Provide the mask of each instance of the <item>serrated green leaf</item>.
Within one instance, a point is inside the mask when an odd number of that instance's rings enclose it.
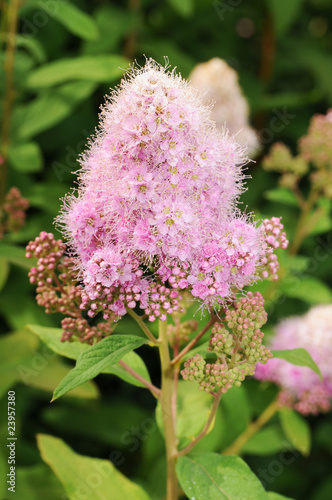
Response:
[[[289,287],[289,283],[286,280],[280,283],[280,290],[288,297],[296,298],[301,299],[310,304],[317,304],[328,303],[332,302],[332,292],[328,286],[322,281],[316,278],[312,277],[298,277],[297,282],[293,283]]]
[[[309,454],[311,445],[311,436],[310,427],[306,420],[297,412],[290,408],[279,408],[279,414],[281,425],[285,435],[292,445],[304,455],[306,456]]]
[[[86,344],[84,344],[77,341],[69,342],[61,342],[62,333],[62,329],[44,327],[37,325],[27,325],[28,329],[39,337],[50,349],[58,354],[68,358],[77,360],[80,354],[91,347]],[[129,366],[148,381],[150,381],[150,376],[145,364],[141,358],[134,352],[130,352],[123,356],[122,360]],[[113,365],[113,364],[105,367],[102,371],[102,373],[115,375],[127,382],[140,387],[146,387],[119,364]]]
[[[27,80],[27,87],[35,89],[49,87],[73,80],[87,80],[91,82],[106,83],[110,83],[121,77],[128,66],[128,61],[123,57],[116,55],[101,55],[97,56],[83,56],[72,58],[60,59],[45,65],[31,72]]]
[[[28,142],[30,143],[18,144],[12,144],[9,148],[8,154],[9,160],[14,169],[20,172],[29,173],[37,172],[41,170],[43,166],[43,159],[42,152],[38,144],[34,142]]]
[[[63,0],[58,0],[54,3],[46,0],[29,0],[26,5],[25,11],[31,8],[40,10],[40,9],[44,10],[47,15],[61,23],[67,30],[83,39],[90,40],[96,40],[99,36],[98,28],[93,18],[81,10],[73,3]]]
[[[319,368],[307,350],[303,348],[294,348],[296,349],[282,350],[272,350],[273,356],[277,358],[283,359],[294,365],[308,367],[316,373],[322,378],[321,372]]]
[[[213,453],[197,453],[190,456],[183,457],[179,457],[177,465],[177,475],[181,486],[190,500],[267,500],[267,495],[261,483],[248,466],[240,457],[232,456],[223,456]]]
[[[122,499],[139,500],[149,500],[149,497],[141,487],[132,482],[120,473],[109,460],[103,460],[77,454],[60,439],[49,435],[39,434],[37,438],[38,447],[43,459],[51,468],[62,484],[68,496],[69,500],[77,500],[83,496],[103,500],[118,500]]]
[[[59,386],[55,389],[52,401],[56,399],[84,382],[93,378],[102,372],[107,366],[115,364],[122,359],[124,355],[148,342],[145,339],[129,335],[111,335],[98,343],[90,347],[79,355],[75,368],[60,382]]]

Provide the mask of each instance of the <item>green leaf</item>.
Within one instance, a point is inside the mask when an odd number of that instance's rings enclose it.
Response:
[[[38,63],[42,63],[46,61],[46,54],[44,48],[40,42],[35,38],[22,35],[16,33],[15,39],[15,43],[16,47],[21,47],[26,49],[35,60]]]
[[[116,55],[98,55],[94,56],[83,56],[72,58],[60,59],[45,65],[31,72],[27,80],[27,87],[35,89],[56,85],[73,80],[87,80],[91,82],[105,83],[109,83],[121,77],[128,66],[128,61],[123,57]]]
[[[33,8],[38,10],[43,9],[46,13],[46,14],[60,22],[67,30],[83,39],[90,40],[95,40],[100,36],[95,22],[92,17],[82,11],[71,2],[63,0],[58,0],[54,3],[51,3],[47,0],[28,0],[25,10]]]
[[[34,387],[38,389],[52,393],[54,389],[61,380],[71,371],[71,367],[65,364],[59,358],[50,359],[44,356],[40,353],[39,360],[40,358],[40,364],[38,369],[32,369],[30,374],[28,371],[27,385]],[[97,399],[99,396],[99,392],[96,385],[90,380],[70,391],[65,395],[71,397],[91,399]],[[38,360],[37,355],[35,355],[35,359]],[[21,373],[23,373],[22,369],[21,365]],[[29,365],[27,367],[29,371]]]
[[[273,492],[267,492],[268,499],[271,500],[293,500],[290,497],[286,497],[277,493]]]
[[[226,421],[225,424],[227,431],[224,435],[221,443],[220,444],[220,449],[224,449],[232,443],[236,438],[240,434],[245,430],[250,422],[252,413],[250,402],[244,386],[243,385],[239,387],[233,387],[222,396],[220,406]]]
[[[61,342],[62,333],[62,329],[52,328],[48,328],[37,325],[27,325],[28,329],[35,334],[53,351],[60,355],[76,360],[80,354],[90,348],[87,344],[83,344],[77,341],[69,342]],[[134,352],[130,352],[123,356],[122,360],[139,374],[147,380],[150,381],[150,376],[145,364],[141,358]],[[122,366],[113,364],[103,369],[102,373],[115,375],[127,382],[140,387],[146,387],[129,373]]]
[[[278,37],[282,36],[285,34],[292,24],[299,16],[304,0],[267,0],[267,3],[273,16],[276,33]]]
[[[44,327],[37,325],[27,325],[26,328],[39,337],[51,350],[60,355],[68,358],[76,360],[82,352],[86,351],[89,347],[89,345],[78,342],[61,342],[60,339],[62,335],[63,330],[58,328],[52,328]]]
[[[208,418],[212,405],[212,400],[211,395],[198,390],[197,384],[185,381],[179,381],[178,385],[177,418],[177,424],[176,433],[179,440],[179,449],[183,448],[188,444],[193,441],[196,436],[201,432]],[[163,429],[161,410],[160,404],[158,404],[156,412],[157,422],[160,429]],[[213,426],[212,424],[210,431],[212,430]]]
[[[134,370],[140,375],[150,382],[151,381],[149,373],[144,362],[138,354],[134,352],[130,352],[124,356],[123,355],[122,361],[124,362]],[[116,364],[105,368],[102,373],[112,374],[117,376],[123,380],[129,383],[138,387],[145,387],[145,385],[140,382],[133,376],[124,368],[120,364]]]
[[[157,427],[151,411],[146,408],[141,408],[137,406],[136,402],[128,399],[128,401],[117,399],[107,403],[106,401],[94,400],[85,405],[83,413],[80,405],[74,405],[59,401],[57,405],[48,405],[44,410],[42,414],[43,423],[57,435],[61,435],[66,434],[79,439],[84,435],[86,439],[121,450],[133,451],[133,444],[137,450],[140,442],[135,433],[135,429],[138,428],[144,442],[144,437],[149,435],[153,439],[160,433],[156,432]],[[91,421],[98,422],[98,425],[91,425]]]
[[[269,190],[264,193],[264,197],[269,200],[288,205],[294,206],[298,206],[298,202],[294,194],[289,190],[285,188],[279,188],[275,189]]]
[[[43,166],[43,159],[42,152],[38,144],[34,142],[28,142],[30,143],[18,144],[14,144],[9,147],[8,155],[10,162],[14,169],[20,172],[29,172],[27,173],[37,172],[41,170]]]
[[[294,348],[296,349],[282,350],[272,350],[273,356],[288,361],[288,362],[297,366],[304,366],[309,368],[319,375],[322,379],[321,371],[307,350],[303,348]]]
[[[23,140],[29,139],[42,132],[52,127],[71,114],[77,105],[89,97],[95,90],[97,86],[96,82],[86,81],[77,81],[63,84],[55,89],[45,91],[32,101],[26,105],[18,107],[14,110],[13,119],[16,134],[18,139]]]
[[[84,382],[93,378],[99,374],[108,366],[116,363],[123,358],[124,355],[146,343],[145,339],[129,335],[112,335],[105,338],[101,341],[80,354],[77,360],[75,368],[60,382],[59,386],[55,389],[52,401],[56,399]]]
[[[184,457],[179,457],[177,465],[177,475],[181,486],[190,500],[267,500],[267,495],[262,485],[256,476],[252,472],[246,463],[240,457],[232,456],[223,456],[212,453],[199,453]]]
[[[0,257],[0,291],[3,288],[7,280],[9,273],[10,267],[8,263],[7,259]]]
[[[69,500],[77,500],[82,497],[101,500],[117,500],[121,499],[140,500],[149,500],[149,497],[141,487],[132,482],[120,473],[109,460],[103,460],[77,454],[59,438],[47,435],[39,434],[37,437],[37,441],[40,452],[43,459],[51,468],[62,484],[68,496]]]
[[[27,259],[25,255],[25,251],[23,248],[13,245],[6,244],[1,242],[0,249],[0,258],[5,258],[11,263],[19,266],[25,269],[30,269],[35,264],[36,260],[34,259]]]
[[[37,339],[30,335],[23,332],[16,332],[16,333],[5,335],[0,338],[0,397],[14,384],[19,381],[23,381],[21,375],[20,367],[25,366],[30,366],[33,358],[33,354],[37,346]]]
[[[312,277],[298,277],[297,282],[292,282],[291,287],[286,279],[280,283],[280,288],[283,293],[288,297],[297,298],[303,300],[308,303],[313,304],[329,303],[332,302],[332,292],[328,286],[322,281],[316,278]]]
[[[44,464],[42,463],[34,466],[22,467],[17,467],[17,477],[15,494],[17,498],[21,498],[25,500],[50,500],[57,500],[64,499],[65,493],[61,484],[49,468]]]
[[[269,425],[268,427],[264,428],[251,437],[248,441],[243,447],[241,451],[246,454],[250,454],[262,456],[274,454],[283,450],[291,448],[290,444],[286,441],[282,432],[279,425]]]
[[[120,8],[114,5],[105,5],[107,4],[99,6],[94,13],[95,20],[100,33],[100,36],[98,40],[85,42],[83,49],[85,54],[98,54],[112,52],[116,52],[120,43],[131,30],[134,30],[139,21],[138,16],[136,16],[134,12]]]
[[[311,445],[311,436],[310,427],[306,420],[297,412],[290,408],[279,408],[279,415],[282,428],[286,436],[292,445],[304,455],[306,456],[309,454]]]
[[[188,17],[192,15],[194,10],[194,0],[168,0],[169,3],[175,11],[179,14],[184,17]]]

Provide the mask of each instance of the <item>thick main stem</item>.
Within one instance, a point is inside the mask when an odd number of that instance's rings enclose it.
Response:
[[[224,455],[231,455],[240,454],[241,450],[251,437],[255,434],[273,417],[279,408],[279,404],[276,398],[263,412],[256,421],[250,423],[246,430],[225,450],[223,452]]]
[[[160,354],[162,376],[160,401],[163,419],[167,466],[167,500],[178,500],[178,486],[175,467],[177,454],[176,441],[176,435],[172,410],[173,386],[173,369],[170,360],[169,348],[167,336],[167,325],[166,321],[159,321],[159,338],[160,344],[158,345]]]

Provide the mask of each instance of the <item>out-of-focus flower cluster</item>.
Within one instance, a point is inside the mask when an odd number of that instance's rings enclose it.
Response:
[[[18,232],[24,225],[26,217],[26,211],[29,206],[29,202],[27,199],[23,198],[18,188],[16,187],[12,187],[5,196],[4,200],[0,208],[0,240],[6,233],[11,233]]]
[[[301,366],[295,366],[282,359],[274,358],[265,365],[258,364],[255,375],[259,380],[265,380],[273,382],[281,387],[280,404],[294,407],[298,411],[304,414],[316,414],[331,410],[332,388],[332,306],[327,304],[312,308],[306,315],[299,317],[292,317],[281,322],[276,328],[276,332],[269,347],[276,350],[299,348],[305,348],[319,367],[321,371],[323,380],[311,369]]]
[[[281,143],[274,144],[262,164],[264,169],[278,172],[282,174],[280,181],[281,185],[292,189],[309,170],[310,163],[316,169],[311,173],[310,178],[313,188],[327,197],[332,200],[332,148],[331,144],[332,138],[332,110],[329,110],[326,115],[316,115],[312,118],[307,135],[300,139],[298,145],[299,154],[294,157],[288,147]]]
[[[245,160],[242,149],[226,132],[221,133],[210,118],[209,109],[202,104],[196,91],[180,77],[149,61],[143,69],[133,71],[113,94],[102,111],[100,129],[83,158],[78,191],[67,198],[60,221],[69,240],[84,287],[83,306],[91,317],[102,311],[105,319],[110,315],[123,316],[129,308],[140,307],[152,322],[158,318],[162,320],[178,310],[182,292],[189,291],[192,297],[199,299],[208,307],[219,307],[234,299],[236,291],[254,282],[269,258],[271,245],[266,242],[265,225],[258,227],[248,216],[239,213],[236,205],[239,194],[243,191],[241,167]]]
[[[82,298],[84,292],[78,281],[73,258],[64,255],[66,247],[60,238],[57,241],[52,233],[41,232],[39,236],[28,244],[26,248],[26,258],[37,258],[37,265],[31,268],[29,274],[30,282],[37,286],[37,304],[45,308],[45,312],[49,314],[59,312],[66,316],[61,323],[63,330],[62,341],[73,339],[75,338],[87,343],[92,344],[94,340],[98,340],[111,333],[112,321],[104,322],[100,322],[95,326],[91,326],[88,322],[82,315],[82,311],[86,305]]]
[[[192,85],[199,90],[204,102],[208,105],[213,102],[211,117],[216,123],[218,128],[222,130],[226,126],[230,133],[235,135],[238,142],[247,148],[248,153],[251,157],[256,155],[259,149],[259,143],[257,135],[253,128],[249,124],[249,107],[238,81],[238,73],[233,69],[223,60],[219,58],[214,58],[207,62],[199,64],[195,67],[189,76]]]
[[[201,355],[197,354],[185,362],[185,368],[180,372],[185,380],[195,381],[199,383],[199,389],[208,392],[220,391],[224,393],[234,385],[240,386],[245,377],[254,374],[257,362],[266,363],[273,354],[261,343],[264,336],[260,329],[267,320],[267,315],[264,309],[264,302],[261,294],[248,292],[246,296],[234,304],[233,308],[225,310],[225,318],[224,323],[216,323],[212,330],[209,349],[218,357],[214,363],[207,363]]]
[[[278,279],[277,273],[279,268],[279,264],[277,256],[273,251],[279,248],[284,249],[288,247],[289,242],[287,239],[286,234],[283,230],[283,225],[280,218],[274,217],[270,219],[263,219],[262,226],[264,229],[264,236],[267,247],[265,256],[262,259],[262,266],[261,275],[263,279],[267,279],[269,276],[274,281]]]

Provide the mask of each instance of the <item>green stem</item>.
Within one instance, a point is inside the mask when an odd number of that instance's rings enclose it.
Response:
[[[188,444],[185,448],[178,452],[178,456],[183,456],[190,452],[199,441],[206,436],[215,418],[216,414],[222,394],[222,392],[219,392],[215,395],[213,404],[207,421],[204,427],[201,432],[192,442]]]
[[[279,404],[276,398],[263,412],[256,421],[250,423],[246,430],[225,450],[223,451],[223,455],[233,455],[240,454],[241,450],[251,437],[257,433],[275,414],[279,408]]]
[[[152,394],[155,398],[159,399],[161,391],[155,386],[139,374],[123,361],[121,360],[119,363],[124,369],[139,381],[148,389],[149,389]]]
[[[18,10],[19,4],[18,0],[10,0],[7,9],[7,27],[6,38],[7,38],[4,67],[5,75],[5,89],[3,103],[3,117],[1,127],[1,153],[3,157],[0,168],[0,202],[3,198],[5,193],[7,160],[8,150],[10,139],[10,126],[14,96],[14,68],[15,46],[15,42],[18,20]],[[2,9],[5,9],[4,4]]]
[[[153,345],[157,345],[160,341],[154,337],[150,330],[149,329],[140,316],[135,313],[132,309],[128,308],[126,308],[127,312],[138,324],[147,337]]]
[[[168,341],[167,336],[167,321],[163,322],[159,320],[159,347],[162,377],[160,403],[162,412],[166,450],[167,470],[167,500],[178,500],[178,486],[175,467],[176,465],[177,452],[176,443],[176,435],[172,411],[173,389],[173,369],[171,365]]]

